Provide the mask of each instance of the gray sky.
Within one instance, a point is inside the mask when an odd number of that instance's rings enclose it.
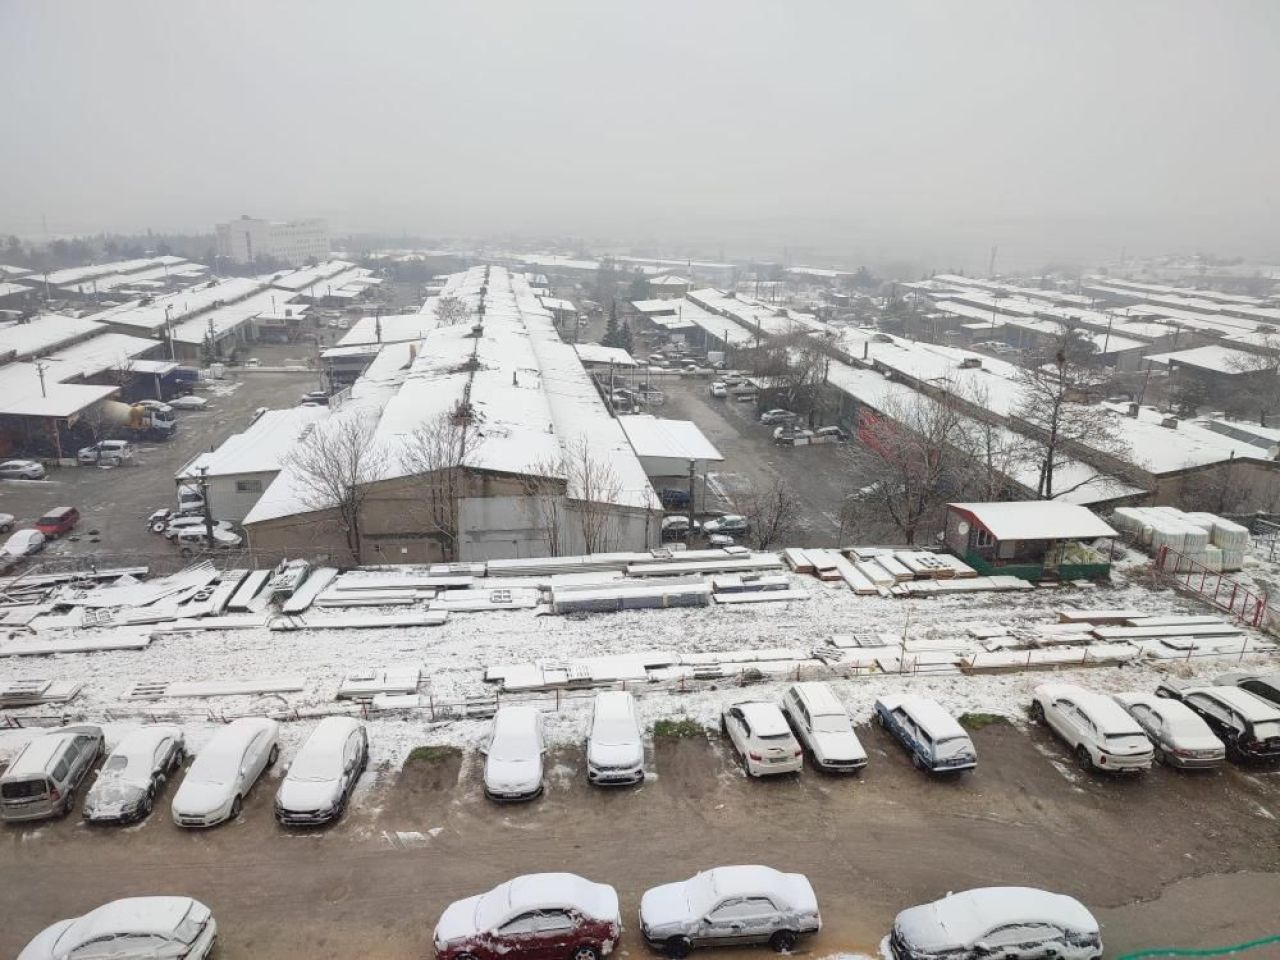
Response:
[[[979,258],[996,242],[1005,256],[1111,256],[1127,243],[1131,252],[1207,249],[1280,258],[1280,2],[854,3],[348,2],[83,2],[0,0],[0,74],[5,94],[0,230],[39,236],[44,214],[52,233],[144,228],[197,230],[234,215],[328,216],[334,228],[478,236],[501,232],[740,246],[881,256]]]

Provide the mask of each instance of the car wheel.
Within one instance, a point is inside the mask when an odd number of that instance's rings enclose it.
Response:
[[[1167,762],[1164,750],[1158,745],[1153,745],[1153,762],[1160,764],[1164,764]]]
[[[1030,710],[1031,719],[1038,723],[1045,723],[1045,714],[1043,706],[1039,701],[1033,701]]]
[[[919,754],[912,752],[912,761],[914,766],[919,770],[925,770],[926,766],[923,760]]]
[[[769,941],[770,947],[776,952],[783,953],[790,952],[796,944],[798,938],[794,932],[789,930],[779,930],[772,935]]]
[[[574,949],[569,960],[600,960],[600,954],[597,948],[589,944],[581,944]]]
[[[229,819],[234,820],[238,819],[242,810],[242,799],[238,794],[234,799],[231,807]]]
[[[140,806],[140,813],[142,818],[148,817],[153,810],[155,789],[153,787],[144,797]]]
[[[663,951],[666,956],[675,960],[681,960],[689,955],[692,949],[692,942],[686,937],[678,937],[670,937],[665,943]]]
[[[279,749],[278,745],[273,745],[268,758],[267,764],[268,768],[274,766],[278,759],[279,755]]]
[[[161,534],[165,529],[165,523],[158,521],[151,524],[150,528],[153,533]]]
[[[1076,750],[1076,757],[1081,767],[1087,771],[1091,771],[1094,767],[1091,756],[1087,748],[1081,743]]]

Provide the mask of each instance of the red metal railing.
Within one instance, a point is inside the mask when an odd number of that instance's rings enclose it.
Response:
[[[1161,547],[1155,557],[1154,568],[1166,578],[1172,580],[1179,586],[1248,625],[1257,628],[1262,626],[1266,617],[1267,599],[1234,579],[1170,548]]]

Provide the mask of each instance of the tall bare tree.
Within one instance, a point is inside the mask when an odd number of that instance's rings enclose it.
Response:
[[[590,445],[585,436],[566,446],[564,458],[569,495],[574,501],[574,511],[586,553],[606,552],[616,548],[620,533],[618,528],[616,502],[622,491],[622,482],[612,465],[607,459],[593,455]]]
[[[1062,496],[1089,481],[1089,478],[1067,487],[1057,482],[1057,471],[1080,460],[1080,452],[1084,447],[1115,458],[1124,457],[1128,446],[1119,432],[1115,413],[1099,404],[1105,381],[1100,369],[1079,361],[1073,342],[1074,334],[1067,333],[1051,362],[1021,370],[1019,376],[1021,394],[1013,415],[1029,428],[1031,457],[1038,470],[1036,498],[1047,500]]]
[[[435,314],[438,326],[445,327],[463,324],[471,324],[473,317],[473,313],[467,304],[461,299],[451,296],[443,296],[438,299],[435,305]]]
[[[438,538],[445,561],[458,560],[459,502],[465,495],[467,487],[466,460],[481,447],[482,437],[473,413],[460,404],[454,410],[445,412],[417,428],[405,439],[399,455],[400,464],[407,473],[415,478],[415,500],[409,509],[415,520]]]
[[[749,524],[747,538],[755,549],[764,550],[773,544],[784,544],[802,530],[802,521],[799,498],[783,479],[777,477],[768,486],[761,488],[753,483],[744,490],[730,496],[730,502],[734,511],[746,518]]]
[[[528,466],[522,479],[522,495],[524,511],[535,528],[547,551],[548,556],[561,556],[565,546],[565,526],[564,503],[566,468],[563,455],[553,456],[548,455],[537,459]]]
[[[287,456],[286,462],[297,474],[300,500],[311,510],[334,511],[352,562],[360,563],[362,543],[362,512],[371,490],[371,484],[383,476],[388,459],[374,440],[374,420],[353,413],[334,417],[317,423]]]

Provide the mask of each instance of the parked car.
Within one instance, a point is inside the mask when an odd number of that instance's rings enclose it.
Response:
[[[690,503],[690,494],[687,489],[675,488],[664,488],[659,491],[660,501],[665,509],[678,509],[687,508]]]
[[[694,533],[703,528],[699,521],[695,520],[691,522],[687,516],[674,515],[663,517],[661,524],[661,536],[663,540],[683,540],[692,528]]]
[[[1103,950],[1098,923],[1089,911],[1073,898],[1032,888],[1016,887],[988,887],[950,894],[943,899],[899,912],[888,941],[894,960],[931,960],[942,957],[970,958],[989,957],[1005,960],[1029,960],[1055,957],[1064,960],[1100,960]]]
[[[1239,687],[1221,686],[1184,686],[1175,682],[1164,681],[1156,688],[1157,695],[1180,700],[1201,717],[1225,745],[1228,758],[1234,762],[1280,759],[1280,708]]]
[[[168,725],[155,725],[145,727],[128,735],[111,751],[86,795],[81,816],[90,823],[126,823],[144,819],[151,813],[155,799],[169,777],[179,770],[185,755],[185,739],[180,727]]]
[[[0,777],[0,819],[11,821],[28,821],[66,815],[73,805],[75,792],[102,751],[104,734],[99,726],[81,725],[52,729],[36,736],[23,747]]]
[[[1150,769],[1154,754],[1152,745],[1135,719],[1110,697],[1072,684],[1050,683],[1038,685],[1034,690],[1031,711],[1032,719],[1046,724],[1071,748],[1082,767],[1103,772],[1132,773]]]
[[[432,934],[437,960],[598,960],[612,952],[619,939],[622,928],[617,894],[613,887],[567,873],[545,873],[517,877],[482,895],[469,897],[450,904],[442,914]]]
[[[760,415],[760,422],[763,424],[778,424],[787,422],[791,422],[798,419],[796,414],[788,410],[781,408],[775,408],[766,411]]]
[[[202,512],[172,516],[167,522],[163,524],[159,532],[168,540],[176,542],[179,534],[187,531],[196,530],[202,534],[206,532],[206,521]],[[213,527],[216,535],[217,531],[234,534],[234,526],[228,521],[222,521],[214,520]]]
[[[782,709],[803,745],[809,749],[815,766],[824,771],[837,772],[852,772],[860,770],[867,765],[867,754],[854,732],[851,718],[828,684],[822,680],[793,683],[786,690],[782,699]]]
[[[694,947],[728,945],[767,944],[780,953],[794,949],[800,937],[820,931],[821,919],[815,892],[804,874],[784,873],[765,865],[720,866],[700,873],[687,880],[651,888],[642,895],[639,916],[642,935],[649,944],[671,958],[684,958]]]
[[[178,546],[182,556],[188,557],[202,551],[238,549],[244,540],[229,529],[219,526],[214,527],[212,539],[210,538],[202,523],[200,526],[185,528],[178,531],[171,539]]]
[[[838,426],[830,425],[821,427],[814,431],[814,435],[811,442],[816,443],[840,443],[845,442],[849,439],[847,431]]]
[[[974,768],[977,764],[977,753],[971,739],[955,718],[934,700],[922,696],[907,694],[881,696],[875,703],[873,719],[893,735],[909,753],[916,768],[935,773],[958,772]]]
[[[600,785],[623,785],[639,783],[644,779],[644,751],[640,724],[633,695],[626,691],[605,691],[597,694],[593,703],[586,749],[586,756],[589,782]]]
[[[181,827],[207,827],[238,818],[242,808],[243,800],[264,771],[275,763],[279,755],[277,721],[259,717],[245,717],[233,721],[219,731],[197,754],[174,798],[171,807],[174,822]]]
[[[536,708],[525,706],[500,706],[495,716],[489,740],[482,749],[486,757],[484,772],[484,791],[492,799],[502,801],[528,800],[540,795],[543,789],[543,766],[542,757],[544,750],[542,715]]]
[[[0,549],[0,562],[11,562],[43,550],[46,543],[46,536],[39,529],[23,529],[12,534]]]
[[[303,395],[300,399],[300,404],[313,404],[317,405],[328,406],[330,402],[330,397],[327,391],[320,390],[313,390]]]
[[[0,462],[0,479],[17,479],[38,480],[45,479],[46,471],[43,465],[36,461],[19,459]]]
[[[325,717],[311,733],[289,766],[275,800],[275,816],[280,823],[289,826],[323,825],[341,818],[357,781],[368,765],[368,744],[365,724],[354,717]]]
[[[198,486],[184,484],[177,487],[177,504],[178,512],[183,514],[202,513],[205,500],[202,492]]]
[[[208,399],[203,397],[197,396],[192,394],[171,399],[168,403],[172,407],[179,410],[192,411],[200,411],[206,409],[209,403]],[[251,359],[248,365],[257,365]]]
[[[714,533],[707,536],[708,545],[711,547],[721,548],[734,546],[736,542],[734,537],[728,534]]]
[[[16,517],[12,514],[4,513],[0,513],[0,533],[6,533],[10,531],[16,522]]]
[[[755,387],[748,385],[743,385],[736,388],[731,388],[731,395],[736,402],[755,402],[758,398],[758,394]]]
[[[799,428],[792,424],[776,427],[773,436],[774,442],[782,446],[794,446],[807,445],[812,442],[815,436],[815,432],[804,428]]]
[[[82,448],[78,451],[77,460],[80,464],[89,465],[95,464],[112,465],[117,465],[134,458],[134,450],[132,444],[124,440],[103,440],[90,446]]]
[[[208,907],[196,900],[180,896],[150,896],[120,899],[101,906],[79,918],[60,921],[41,932],[19,953],[18,960],[73,960],[110,957],[125,960],[160,958],[176,960],[204,960],[212,954],[217,936],[217,925]]]
[[[1195,712],[1179,701],[1139,692],[1114,694],[1113,699],[1132,716],[1152,742],[1155,760],[1174,767],[1186,769],[1217,766],[1225,760],[1225,747],[1205,722]]]
[[[36,522],[35,529],[41,532],[48,539],[54,539],[71,531],[79,521],[80,517],[77,509],[73,507],[57,507],[41,516]]]
[[[1246,672],[1234,672],[1218,676],[1214,680],[1214,686],[1235,686],[1280,707],[1280,671],[1262,674]]]
[[[712,382],[709,387],[709,393],[712,398],[726,398],[728,395],[728,385],[723,381],[718,380]]]
[[[722,533],[734,535],[740,535],[746,533],[749,528],[749,522],[746,517],[739,515],[728,514],[707,521],[702,524],[702,528],[705,533]]]
[[[740,756],[747,774],[754,777],[801,771],[803,764],[802,751],[780,709],[775,703],[767,701],[744,701],[726,706],[722,713],[722,726],[734,748]]]

